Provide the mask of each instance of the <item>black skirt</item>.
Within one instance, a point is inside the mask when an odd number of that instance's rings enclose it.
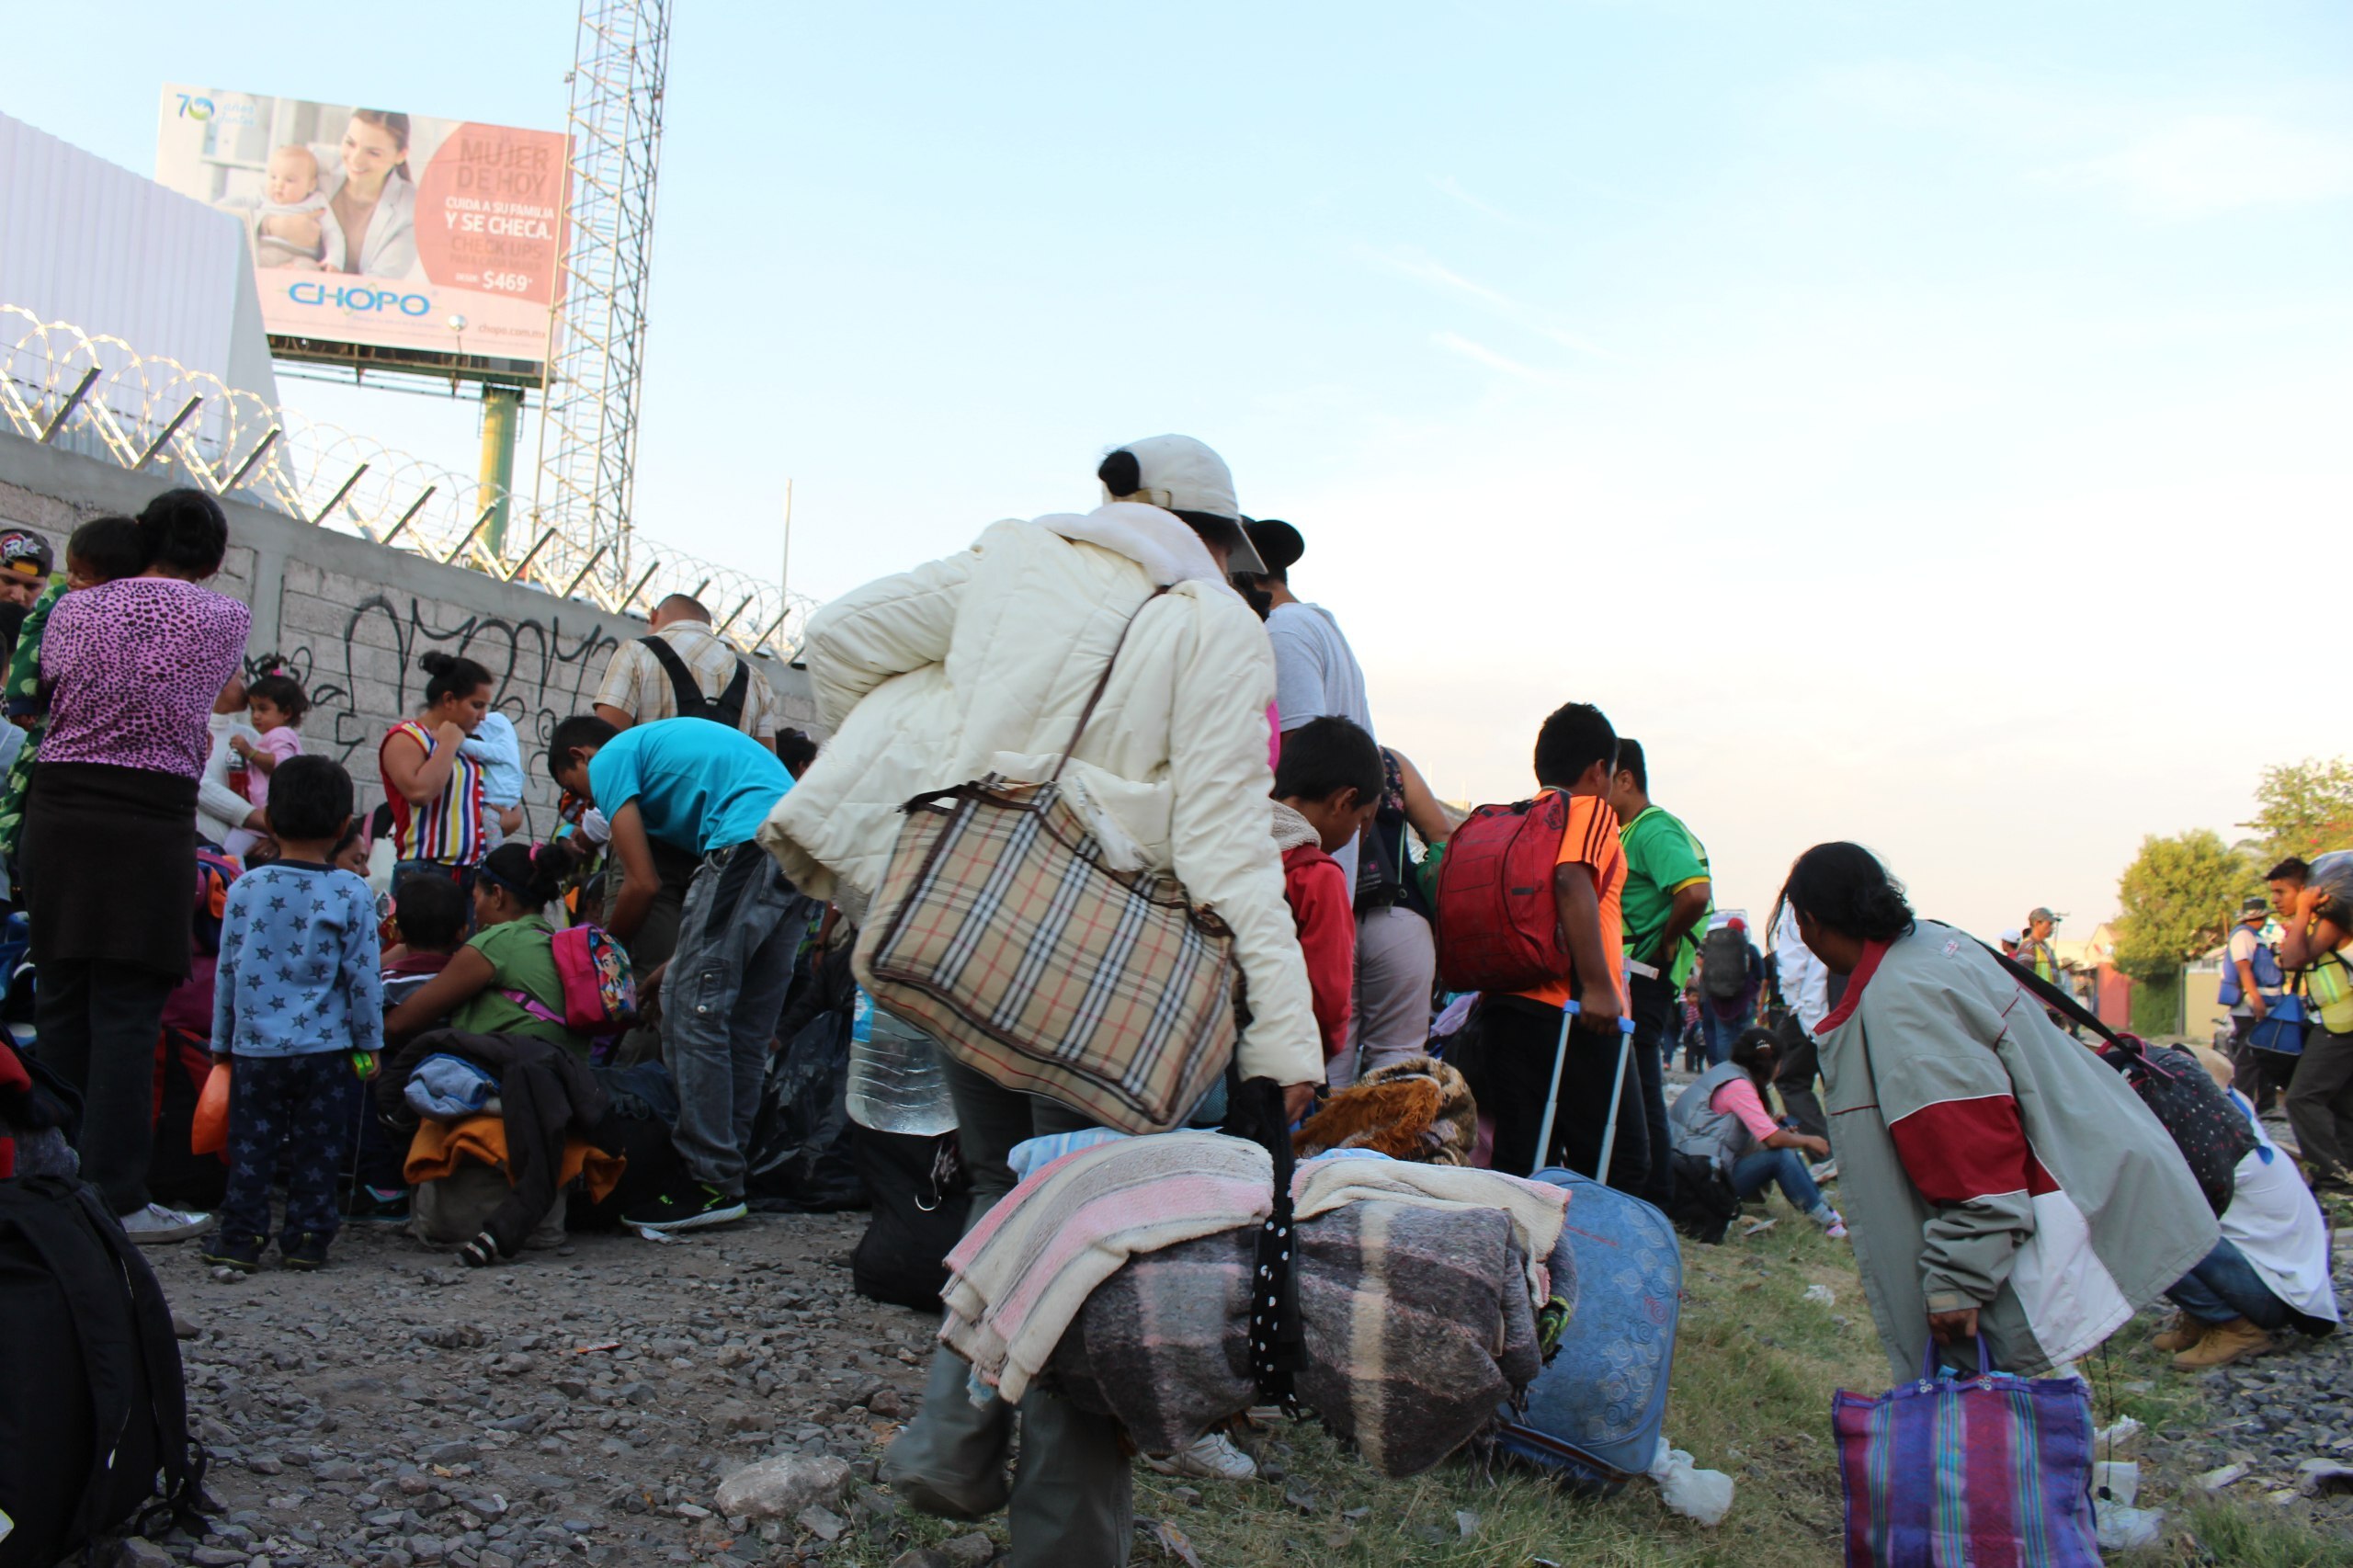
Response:
[[[181,980],[190,971],[195,891],[197,780],[172,773],[98,764],[38,761],[31,774],[18,857],[35,962],[85,960],[142,969]]]

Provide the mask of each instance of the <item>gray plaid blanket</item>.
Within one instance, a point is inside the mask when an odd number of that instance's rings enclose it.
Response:
[[[1295,1381],[1301,1403],[1356,1446],[1376,1471],[1394,1479],[1427,1470],[1482,1430],[1541,1369],[1524,1263],[1506,1215],[1495,1210],[1441,1210],[1383,1200],[1353,1203],[1298,1226],[1298,1282],[1306,1358]],[[1118,1418],[1144,1452],[1171,1453],[1256,1401],[1247,1358],[1246,1312],[1254,1233],[1245,1229],[1188,1242],[1132,1260],[1092,1293],[1047,1369],[1056,1389],[1082,1408]]]

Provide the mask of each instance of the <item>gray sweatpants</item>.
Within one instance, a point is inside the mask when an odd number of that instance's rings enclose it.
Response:
[[[1128,1561],[1133,1528],[1131,1466],[1121,1451],[1121,1429],[1114,1419],[1085,1412],[1034,1384],[1019,1403],[1020,1446],[1006,1506],[1011,1540],[1009,1568],[1116,1568]],[[976,1408],[966,1394],[971,1365],[943,1346],[935,1350],[920,1414],[889,1447],[881,1479],[917,1479],[976,1501],[974,1512],[991,1511],[1002,1491],[1004,1468],[1013,1439],[1017,1409],[998,1398]],[[970,1068],[950,1062],[946,1072],[959,1117],[958,1146],[974,1182],[965,1228],[971,1230],[1016,1185],[1006,1157],[1015,1145],[1032,1137],[1083,1129],[1095,1123],[1060,1102],[1006,1089]]]
[[[1391,1062],[1426,1054],[1437,961],[1432,929],[1422,916],[1401,906],[1370,910],[1358,917],[1354,1002],[1347,1047],[1327,1065],[1328,1083],[1336,1090]]]
[[[744,1194],[746,1153],[758,1107],[769,1045],[785,1001],[796,956],[814,905],[793,887],[772,857],[748,842],[711,852],[692,878],[681,914],[676,945],[663,988],[663,1052],[680,1106],[672,1139],[691,1177],[735,1197]]]

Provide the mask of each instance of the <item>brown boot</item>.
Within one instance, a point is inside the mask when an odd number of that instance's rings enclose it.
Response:
[[[2197,1371],[2229,1365],[2241,1359],[2270,1352],[2276,1346],[2271,1335],[2243,1316],[2222,1324],[2209,1326],[2199,1343],[2175,1357],[2172,1365],[2177,1370]]]
[[[2177,1312],[2164,1330],[2152,1337],[2151,1345],[2162,1352],[2174,1353],[2187,1350],[2197,1345],[2208,1334],[2210,1325],[2185,1313]]]

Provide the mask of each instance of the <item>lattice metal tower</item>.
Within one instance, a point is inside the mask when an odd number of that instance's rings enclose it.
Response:
[[[623,585],[629,570],[631,516],[654,202],[670,22],[668,0],[581,0],[568,120],[572,146],[571,237],[542,410],[533,535],[556,530],[532,565],[536,574],[567,581],[594,563],[596,579]]]

